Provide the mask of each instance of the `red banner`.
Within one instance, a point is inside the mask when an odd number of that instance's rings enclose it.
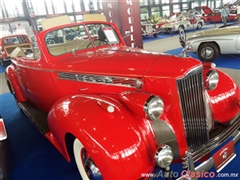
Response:
[[[125,32],[129,31],[130,32],[130,36],[124,38],[125,42],[127,46],[134,47],[143,48],[142,37],[141,25],[140,12],[140,6],[139,1],[133,0],[103,0],[103,12],[107,19],[107,21],[115,23],[118,27],[123,37],[124,35],[125,37]]]

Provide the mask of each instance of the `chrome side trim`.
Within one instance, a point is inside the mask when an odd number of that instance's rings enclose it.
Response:
[[[58,75],[60,79],[66,80],[70,80],[83,82],[101,84],[105,84],[119,86],[132,87],[137,89],[141,89],[142,85],[143,87],[143,83],[140,79],[136,78],[120,77],[113,76],[109,76],[90,74],[79,74],[62,72],[58,72]]]

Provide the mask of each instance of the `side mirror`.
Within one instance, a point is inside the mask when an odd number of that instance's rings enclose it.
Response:
[[[129,30],[126,30],[125,32],[125,36],[122,37],[125,38],[129,36],[131,35],[129,34],[131,34]]]

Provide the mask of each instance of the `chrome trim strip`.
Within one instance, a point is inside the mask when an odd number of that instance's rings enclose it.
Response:
[[[59,79],[68,80],[78,81],[83,82],[99,84],[103,84],[119,86],[129,87],[139,89],[142,87],[143,83],[140,79],[135,78],[121,77],[113,76],[109,76],[90,74],[82,74],[72,73],[58,72]]]

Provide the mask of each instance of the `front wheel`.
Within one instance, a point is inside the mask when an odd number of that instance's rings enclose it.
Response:
[[[195,29],[201,29],[202,27],[202,23],[199,22],[197,25],[197,28]]]
[[[78,168],[80,174],[83,180],[101,180],[102,178],[101,174],[99,170],[90,156],[85,148],[80,141],[76,138],[74,141],[73,146],[74,156],[76,164]]]
[[[178,32],[180,32],[184,31],[184,27],[182,26],[181,25],[178,29]]]
[[[219,54],[219,50],[216,44],[212,43],[205,43],[201,45],[198,51],[198,55],[201,60],[204,61],[208,62],[212,62],[217,58]]]

